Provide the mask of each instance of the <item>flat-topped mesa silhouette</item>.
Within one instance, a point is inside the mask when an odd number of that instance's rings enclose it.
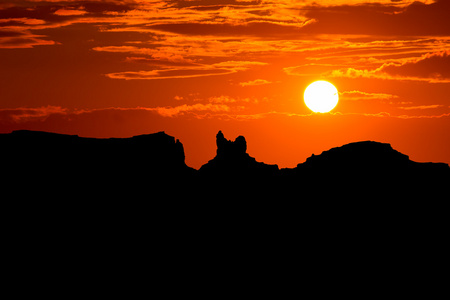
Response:
[[[239,136],[233,141],[227,140],[220,130],[216,136],[217,152],[215,157],[199,169],[200,175],[207,176],[214,176],[232,179],[252,176],[257,177],[269,177],[276,174],[279,170],[277,165],[270,165],[258,162],[246,152],[247,148],[246,140],[243,136]]]
[[[195,170],[185,165],[185,156],[183,146],[181,142],[163,132],[136,136],[129,138],[112,138],[104,139],[80,137],[76,135],[69,135],[35,131],[20,130],[7,134],[0,134],[0,156],[4,161],[2,168],[11,174],[15,174],[20,179],[55,182],[84,182],[88,181],[106,183],[113,181],[139,182],[162,177],[183,176],[191,175]]]

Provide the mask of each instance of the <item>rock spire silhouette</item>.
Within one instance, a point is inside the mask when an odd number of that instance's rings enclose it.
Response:
[[[254,177],[265,177],[274,175],[279,170],[277,165],[270,165],[258,162],[246,152],[247,148],[245,137],[239,136],[233,141],[226,139],[221,131],[219,131],[216,136],[217,153],[215,157],[206,164],[201,167],[199,171],[201,176],[209,176],[233,179],[231,178]]]

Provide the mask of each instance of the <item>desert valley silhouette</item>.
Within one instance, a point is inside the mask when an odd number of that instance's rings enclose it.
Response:
[[[178,274],[211,265],[230,274],[243,265],[258,271],[265,269],[278,271],[278,265],[293,267],[299,264],[313,275],[324,270],[358,272],[367,280],[364,270],[376,277],[391,278],[397,284],[399,275],[405,281],[420,272],[435,274],[430,266],[441,266],[441,259],[447,252],[443,246],[446,215],[445,199],[429,199],[430,191],[444,198],[442,193],[448,186],[450,171],[448,165],[440,163],[416,163],[386,144],[369,141],[358,142],[331,149],[310,157],[295,168],[283,169],[257,161],[246,152],[246,139],[241,135],[233,141],[227,140],[221,131],[216,135],[217,155],[197,170],[186,166],[182,142],[162,132],[125,138],[98,139],[35,131],[15,131],[0,135],[3,173],[9,181],[11,193],[4,193],[6,203],[13,203],[15,209],[9,210],[11,229],[6,231],[11,237],[8,257],[19,256],[18,261],[28,266],[50,268],[54,264],[88,278],[96,276],[108,281],[122,272],[133,281],[141,275],[133,267],[146,268],[146,258],[159,275],[174,272]],[[406,273],[387,272],[392,265]],[[89,272],[92,264],[101,271]],[[357,202],[348,200],[352,194]],[[391,195],[400,196],[386,201]],[[281,266],[281,273],[289,276]],[[325,203],[323,195],[330,196]],[[198,201],[199,197],[209,201]]]
[[[179,140],[163,132],[124,138],[86,138],[78,136],[36,131],[19,130],[6,134],[0,134],[1,151],[3,159],[2,167],[8,181],[23,184],[23,189],[36,190],[48,186],[58,190],[69,189],[75,191],[94,189],[111,192],[129,190],[140,192],[146,188],[156,193],[160,187],[170,188],[170,193],[177,194],[206,191],[233,191],[238,194],[248,192],[252,195],[263,195],[267,192],[282,192],[286,193],[299,192],[320,195],[357,193],[395,193],[403,195],[419,192],[440,194],[450,183],[450,167],[444,163],[422,163],[411,161],[408,156],[393,149],[390,144],[368,141],[355,142],[324,151],[320,154],[311,156],[294,168],[284,168],[259,162],[246,152],[247,146],[245,137],[239,136],[233,141],[227,140],[220,130],[216,136],[217,152],[215,157],[196,170],[186,165],[183,145]],[[208,194],[212,197],[220,195]]]

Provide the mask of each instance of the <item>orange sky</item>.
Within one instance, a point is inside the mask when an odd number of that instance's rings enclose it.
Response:
[[[188,0],[182,1],[72,1],[7,0],[0,2],[0,132],[4,133],[19,129],[41,130],[92,137],[122,137],[164,131],[180,140],[184,144],[187,165],[197,168],[215,156],[215,134],[221,129],[229,140],[244,134],[248,144],[248,153],[259,161],[277,164],[281,167],[294,167],[312,154],[351,142],[363,140],[386,142],[416,161],[450,162],[450,22],[448,16],[450,1],[352,0],[309,1]],[[331,113],[313,114],[303,103],[302,95],[307,85],[316,80],[328,80],[336,86],[340,94],[340,102]]]

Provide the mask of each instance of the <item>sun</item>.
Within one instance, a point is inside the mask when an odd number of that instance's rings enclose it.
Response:
[[[308,108],[314,112],[321,113],[326,113],[332,110],[338,103],[339,98],[337,89],[334,85],[327,81],[320,80],[312,83],[307,87],[304,93],[304,100],[305,104]]]

